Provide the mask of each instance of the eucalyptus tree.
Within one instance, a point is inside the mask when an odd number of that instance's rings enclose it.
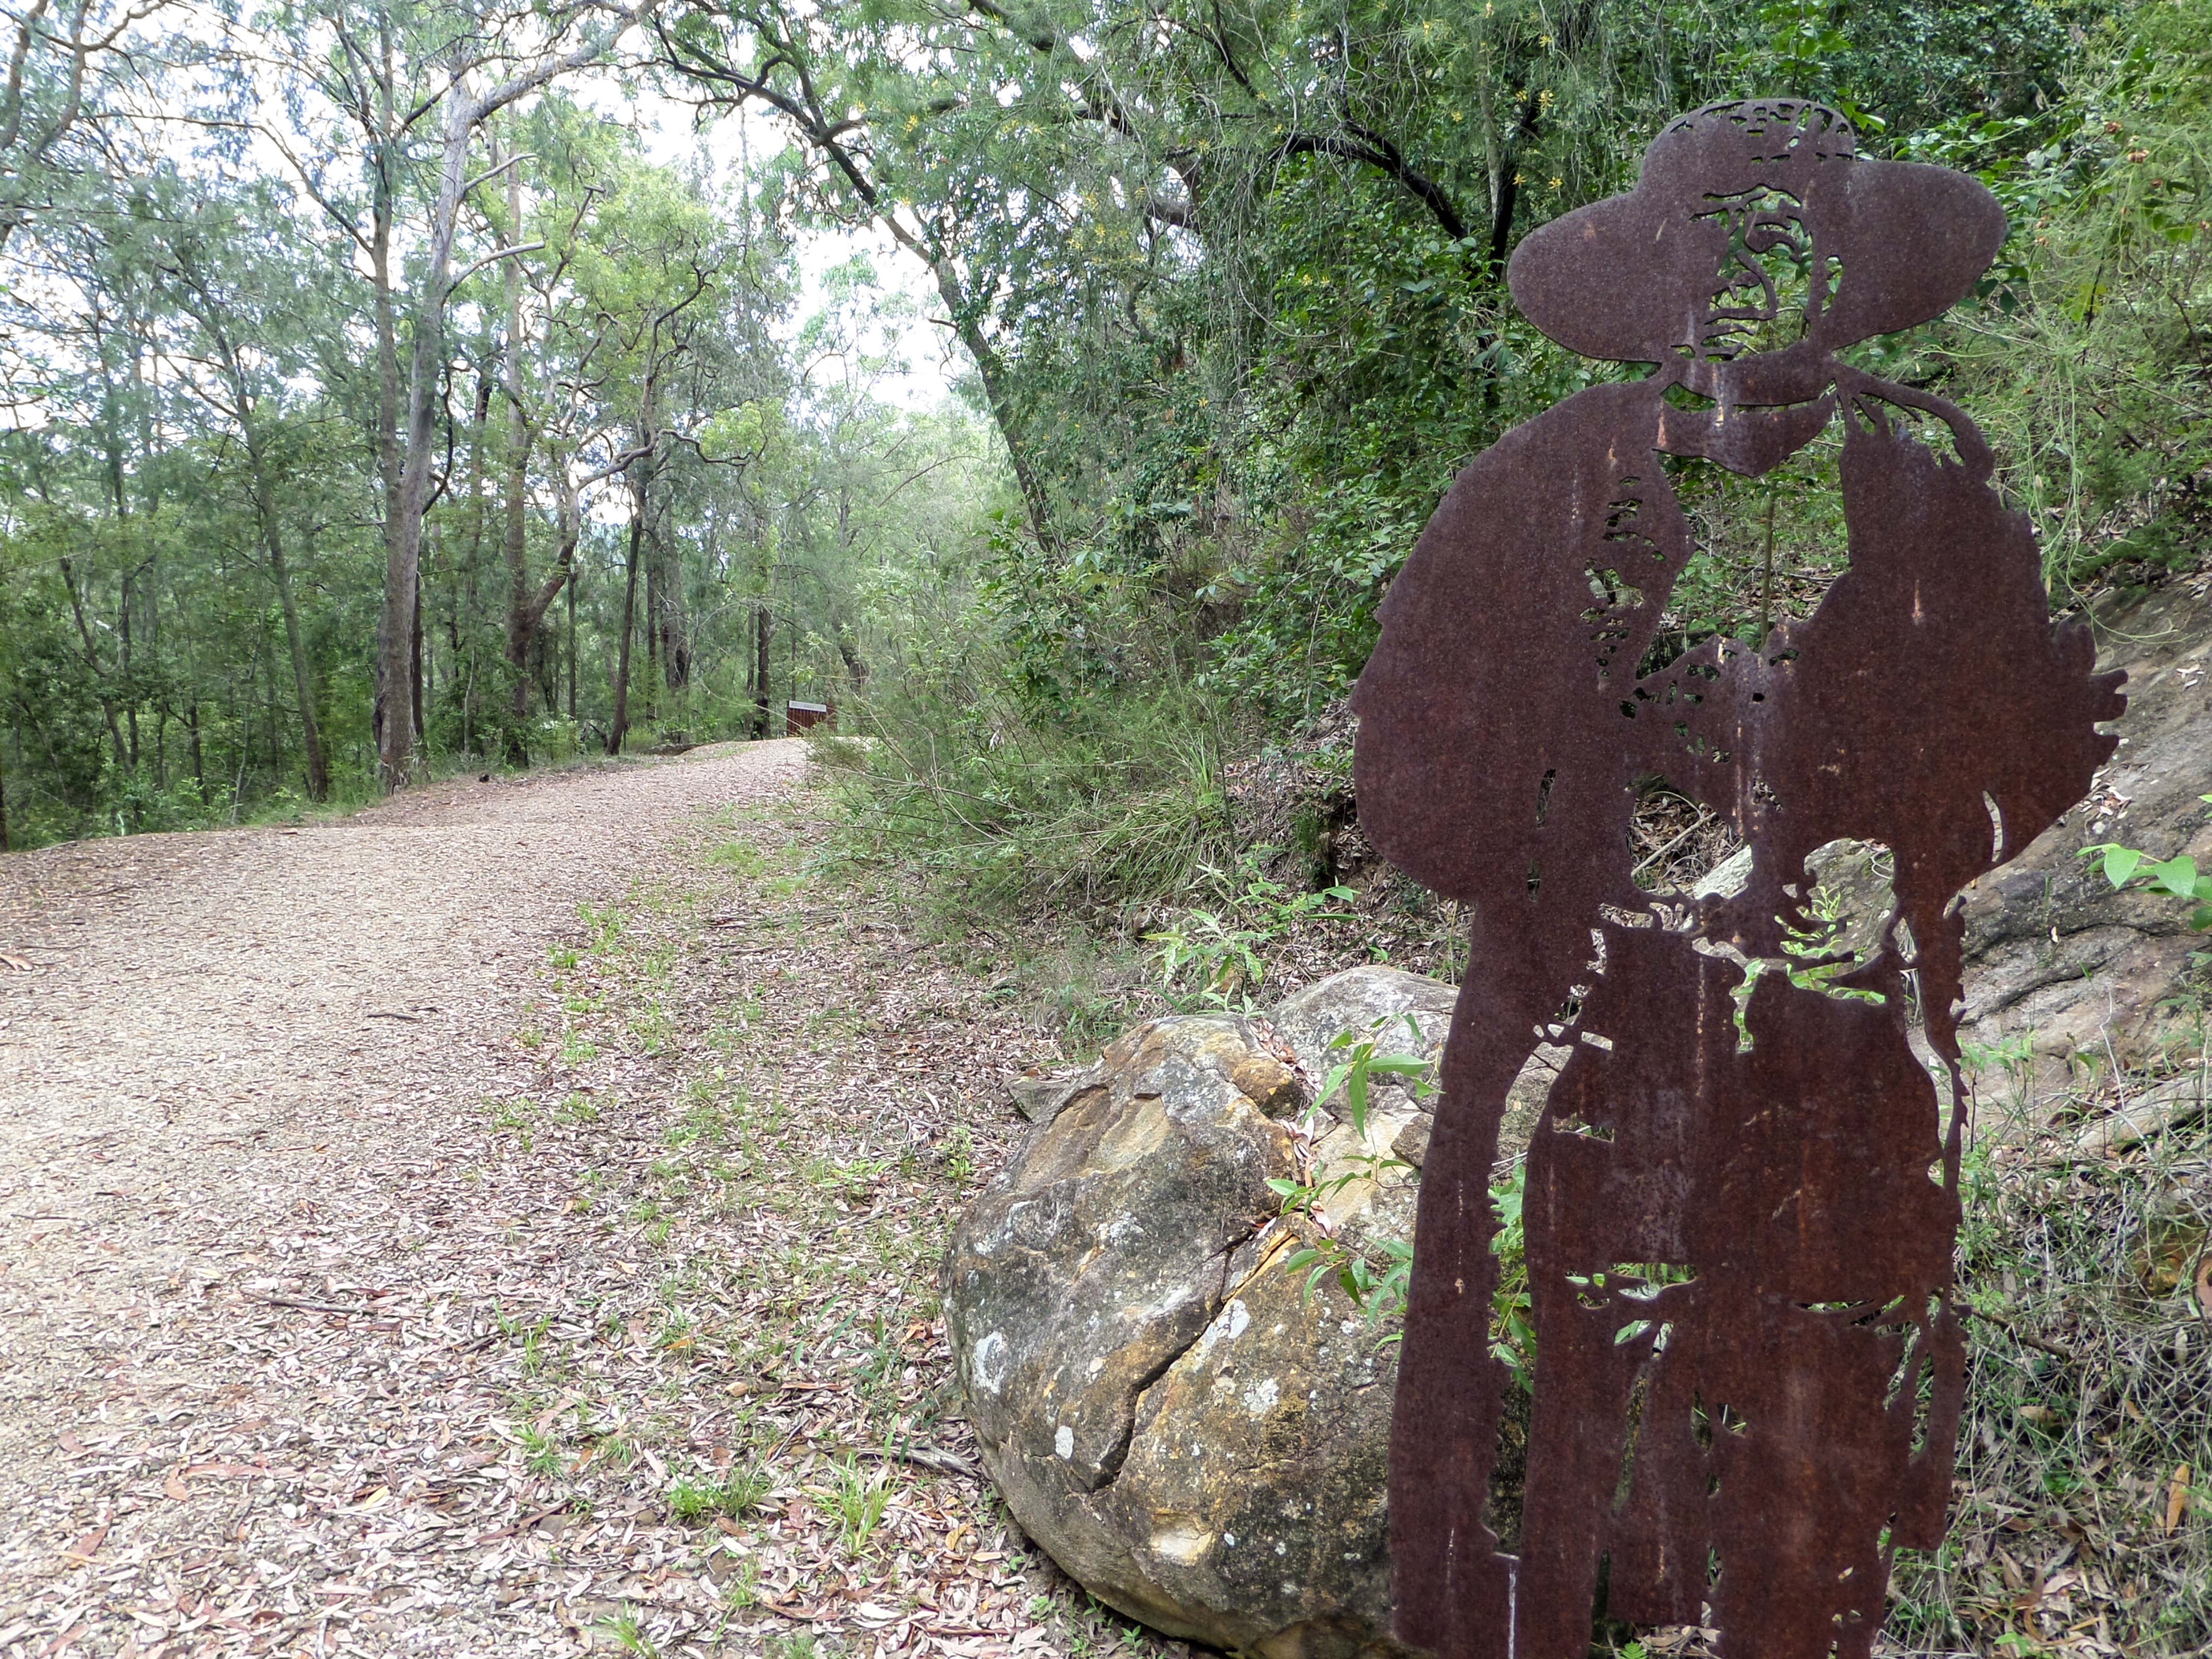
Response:
[[[524,7],[510,12],[465,15],[468,28],[454,32],[440,58],[446,82],[441,100],[436,187],[425,222],[426,248],[415,301],[402,459],[387,558],[384,609],[379,641],[380,680],[386,690],[379,745],[380,775],[388,788],[406,781],[416,737],[408,711],[389,690],[406,679],[424,510],[428,503],[437,434],[434,399],[442,358],[447,301],[475,266],[455,274],[452,264],[463,199],[493,174],[467,175],[481,129],[490,117],[563,75],[605,57],[623,32],[658,2],[644,0],[620,11],[590,1],[550,13]],[[488,251],[476,264],[488,264],[526,250],[514,246]]]
[[[580,263],[577,280],[592,313],[606,331],[603,347],[614,369],[615,407],[625,428],[630,510],[612,709],[605,744],[610,753],[619,752],[629,729],[633,647],[641,574],[647,576],[649,650],[674,665],[681,595],[647,566],[648,551],[659,553],[663,493],[657,489],[676,446],[696,443],[699,428],[714,411],[683,395],[701,355],[714,337],[717,314],[746,273],[719,215],[700,192],[668,170],[631,163],[614,176],[598,219],[603,233]]]
[[[252,516],[280,609],[301,735],[308,795],[317,802],[328,799],[331,781],[318,714],[315,682],[288,543],[288,514],[283,503],[297,488],[301,437],[289,385],[303,378],[313,358],[306,343],[342,322],[327,303],[331,276],[315,239],[307,238],[265,183],[201,197],[164,221],[154,250],[158,289],[184,326],[175,383],[198,403],[243,458]]]
[[[1652,3],[1443,5],[1432,0],[1352,0],[1322,9],[1189,0],[1050,0],[1035,5],[900,3],[848,9],[731,0],[669,14],[656,23],[661,62],[705,106],[757,107],[779,116],[807,154],[799,193],[828,216],[873,221],[927,267],[1005,444],[1036,544],[1048,556],[1096,525],[1115,447],[1132,443],[1128,401],[1151,402],[1163,360],[1210,374],[1215,414],[1264,355],[1280,268],[1279,220],[1327,236],[1314,217],[1358,205],[1336,234],[1340,255],[1356,258],[1360,240],[1423,238],[1444,248],[1443,273],[1486,315],[1500,310],[1498,274],[1532,179],[1560,200],[1587,186],[1617,148],[1588,143],[1592,118],[1674,40]],[[1296,193],[1317,172],[1334,183],[1335,203]]]
[[[301,777],[312,799],[328,796],[332,780],[313,635],[343,583],[311,548],[326,525],[362,517],[369,502],[347,499],[351,477],[322,437],[331,413],[316,381],[314,341],[334,325],[317,240],[302,234],[281,182],[238,183],[158,158],[143,173],[73,185],[69,215],[41,215],[15,245],[26,257],[4,301],[12,380],[35,390],[38,425],[17,434],[0,476],[17,547],[40,555],[25,575],[31,596],[50,583],[55,606],[26,605],[29,626],[59,622],[82,670],[66,678],[40,669],[40,708],[17,707],[30,728],[59,730],[58,702],[78,696],[97,704],[112,754],[99,775],[80,787],[61,754],[49,750],[69,823],[100,809],[135,829],[207,807],[209,747],[227,748],[240,799],[250,776],[279,788]],[[313,594],[301,590],[302,550],[316,565]],[[186,741],[181,756],[167,741],[178,723]]]
[[[602,275],[611,207],[624,193],[624,178],[641,167],[634,137],[558,96],[549,96],[507,136],[527,149],[507,170],[504,214],[488,214],[494,240],[526,248],[503,263],[501,392],[509,413],[502,543],[508,583],[503,646],[509,674],[510,749],[519,744],[520,723],[529,714],[530,667],[544,616],[563,590],[570,592],[571,655],[574,652],[574,582],[587,492],[649,454],[651,442],[624,444],[619,410],[620,318],[608,307]],[[542,580],[531,579],[527,532],[533,458],[551,507],[554,556]],[[526,207],[526,172],[534,184]]]
[[[296,88],[289,105],[295,131],[336,109],[361,137],[363,181],[341,181],[340,146],[325,135],[317,149],[289,149],[297,173],[368,259],[376,305],[380,392],[376,439],[386,493],[385,599],[377,639],[379,773],[387,788],[404,782],[413,763],[421,714],[403,691],[413,680],[422,534],[439,447],[438,390],[446,368],[447,310],[454,293],[479,267],[516,256],[520,246],[495,246],[457,268],[465,205],[472,193],[506,173],[520,158],[510,155],[472,173],[491,118],[567,75],[606,58],[625,32],[659,1],[574,0],[552,7],[475,0],[428,0],[397,9],[387,0],[317,0],[312,6],[271,14],[271,31],[285,41]],[[395,235],[404,232],[416,244],[411,295],[398,300],[391,263]],[[415,192],[402,196],[400,174],[413,168],[422,173]],[[398,337],[400,312],[407,324],[404,399]]]
[[[148,593],[162,552],[152,453],[156,446],[158,322],[132,211],[95,180],[78,179],[68,189],[66,210],[40,216],[33,250],[18,245],[11,262],[20,278],[0,293],[8,323],[9,401],[33,404],[40,418],[16,455],[22,470],[12,479],[28,522],[36,526],[55,573],[87,688],[98,702],[118,776],[136,773],[141,756],[140,722]]]
[[[0,246],[72,184],[103,172],[104,131],[126,110],[145,73],[149,21],[172,7],[175,0],[64,0],[57,7],[52,0],[18,1],[0,8],[8,68],[0,88]]]
[[[865,8],[815,8],[773,0],[697,0],[656,24],[660,62],[702,104],[772,112],[802,147],[793,193],[819,216],[875,222],[925,264],[971,361],[1022,496],[1037,559],[1020,586],[1036,665],[1091,654],[1048,616],[1078,620],[1049,592],[1108,561],[1116,578],[1100,589],[1136,602],[1120,629],[1138,648],[1166,638],[1158,623],[1216,631],[1228,611],[1194,598],[1249,586],[1267,632],[1260,656],[1279,660],[1293,612],[1332,619],[1316,642],[1331,665],[1350,653],[1393,558],[1458,464],[1514,416],[1522,344],[1504,295],[1503,264],[1521,228],[1618,183],[1632,154],[1617,135],[1711,83],[1729,58],[1728,9],[1695,0],[1347,0],[1284,7],[1254,0],[894,0]],[[1273,595],[1273,546],[1294,549],[1289,585]],[[1306,523],[1327,519],[1319,540],[1267,522]]]
[[[702,106],[725,111],[757,106],[780,115],[812,163],[799,181],[829,216],[877,224],[926,266],[947,309],[948,319],[975,367],[1039,544],[1057,545],[1053,510],[1006,360],[1011,337],[995,305],[996,272],[971,269],[968,204],[916,173],[908,141],[923,126],[967,107],[1000,58],[995,22],[978,31],[968,14],[917,6],[848,12],[738,0],[725,9],[696,7],[656,24],[663,63]],[[990,172],[975,174],[1002,213],[1035,194],[1024,187],[1036,178],[1017,146],[999,146],[989,155]]]

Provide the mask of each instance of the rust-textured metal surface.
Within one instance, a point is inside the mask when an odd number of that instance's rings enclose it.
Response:
[[[2000,500],[1983,435],[1954,404],[1851,368],[1845,347],[1935,317],[1970,290],[2005,236],[2002,211],[1978,182],[1943,169],[1857,158],[1850,126],[1820,106],[1776,100],[1711,106],[1676,120],[1653,143],[1634,191],[1562,217],[1527,238],[1510,267],[1514,299],[1544,332],[1585,356],[1657,366],[1644,380],[1592,386],[1504,437],[1458,477],[1386,599],[1381,641],[1357,689],[1361,823],[1392,861],[1468,910],[1474,945],[1444,1061],[1443,1103],[1425,1170],[1392,1455],[1390,1501],[1399,1634],[1449,1659],[1582,1659],[1594,1617],[1711,1625],[1741,1659],[1850,1659],[1869,1652],[1895,1547],[1934,1547],[1944,1528],[1964,1364],[1952,1269],[1966,1099],[1958,1066],[1962,886],[2017,852],[2085,793],[2123,703],[2081,627],[2051,623],[2029,523]],[[1849,562],[1809,619],[1751,646],[1718,638],[1655,667],[1658,618],[1693,548],[1662,457],[1700,457],[1751,477],[1775,466],[1837,424]],[[1503,1554],[1484,1512],[1507,1376],[1489,1347],[1497,1221],[1486,1191],[1508,1088],[1540,1041],[1571,1046],[1528,1156],[1523,1213],[1539,1349],[1517,1554]],[[1730,818],[1754,852],[1751,878],[1734,898],[1650,894],[1633,883],[1627,835],[1638,787],[1656,777]],[[1846,836],[1889,850],[1896,906],[1863,957],[1827,961],[1807,854]],[[1937,1063],[1915,1058],[1916,1024]]]

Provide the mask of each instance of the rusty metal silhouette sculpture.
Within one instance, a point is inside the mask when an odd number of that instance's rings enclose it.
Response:
[[[1971,289],[2005,237],[2003,213],[1978,181],[1940,168],[1857,158],[1850,125],[1819,106],[1774,100],[1713,106],[1674,121],[1651,145],[1636,189],[1553,221],[1522,242],[1508,272],[1514,299],[1538,328],[1584,356],[1656,365],[1644,380],[1592,386],[1507,434],[1459,476],[1385,600],[1380,642],[1356,690],[1361,823],[1395,864],[1466,908],[1474,944],[1443,1063],[1443,1097],[1425,1170],[1396,1411],[1389,1500],[1399,1637],[1449,1659],[1581,1659],[1596,1605],[1617,1620],[1717,1626],[1724,1651],[1749,1659],[1852,1659],[1870,1650],[1896,1547],[1932,1547],[1944,1529],[1964,1366],[1952,1271],[1966,1097],[1958,1060],[1962,887],[2018,852],[2086,793],[2123,703],[2081,625],[2052,625],[2031,528],[1992,489],[1990,449],[1958,407],[1852,368],[1845,347],[1932,319]],[[1662,456],[1700,457],[1748,477],[1771,469],[1838,422],[1849,562],[1808,620],[1751,646],[1721,637],[1650,668],[1661,611],[1693,549]],[[1538,1042],[1571,1045],[1528,1152],[1523,1212],[1538,1344],[1518,1555],[1504,1555],[1484,1514],[1506,1375],[1489,1349],[1497,1221],[1486,1191],[1508,1089]],[[1639,890],[1626,849],[1638,782],[1656,776],[1733,821],[1754,855],[1741,893],[1698,900]],[[1824,954],[1807,854],[1840,837],[1889,848],[1896,902],[1863,958]],[[1913,1054],[1908,1013],[1917,1005],[1946,1087]]]

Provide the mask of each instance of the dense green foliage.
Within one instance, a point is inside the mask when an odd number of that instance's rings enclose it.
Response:
[[[0,847],[91,834],[194,827],[376,793],[378,727],[387,706],[377,658],[400,483],[407,362],[420,334],[439,136],[427,118],[377,144],[380,87],[419,117],[437,109],[446,47],[467,9],[273,10],[222,51],[149,33],[104,82],[114,102],[18,167],[0,210],[0,308],[12,428],[0,434]],[[780,179],[727,179],[648,158],[638,135],[555,86],[490,118],[476,135],[434,356],[410,679],[422,768],[478,769],[672,740],[782,732],[784,700],[847,701],[887,647],[872,617],[905,608],[904,561],[972,541],[992,485],[988,429],[963,410],[911,416],[882,401],[881,297],[864,260],[801,282]],[[68,55],[28,52],[27,103],[46,109]]]
[[[425,763],[477,765],[613,745],[618,726],[695,738],[775,729],[792,694],[850,705],[878,744],[864,813],[885,845],[1012,896],[1144,896],[1224,850],[1219,776],[1231,756],[1297,728],[1343,693],[1371,645],[1377,599],[1455,470],[1510,426],[1605,373],[1535,335],[1506,300],[1502,261],[1529,227],[1625,185],[1668,112],[1752,89],[1821,96],[1852,112],[1869,149],[1975,169],[2005,200],[2014,234],[1980,295],[1941,324],[1875,347],[1887,373],[1952,391],[1990,429],[2063,594],[2198,562],[2208,534],[2205,356],[2208,5],[2197,0],[1992,0],[1962,5],[1602,0],[1332,4],[684,4],[629,30],[620,48],[667,96],[779,125],[790,143],[738,179],[660,164],[555,79],[473,131],[447,301],[423,310],[437,192],[436,104],[475,12],[453,3],[394,9],[330,3],[257,15],[221,50],[146,34],[135,55],[90,57],[94,123],[66,120],[64,43],[35,36],[0,203],[15,424],[0,465],[0,770],[13,841],[206,821],[301,797],[370,792],[386,693],[377,641],[392,603],[408,353],[433,322],[415,685]],[[1705,548],[1677,592],[1672,637],[1760,627],[1814,600],[1840,559],[1832,450],[1817,446],[1755,488],[1685,465]],[[838,223],[884,232],[916,261],[971,369],[972,415],[903,416],[878,399],[866,270],[834,273],[816,319],[799,316],[794,248]]]
[[[1215,787],[1225,754],[1291,733],[1345,690],[1373,642],[1375,605],[1455,470],[1507,428],[1610,370],[1568,356],[1521,321],[1504,296],[1501,259],[1531,226],[1629,183],[1644,145],[1669,111],[1753,90],[1820,96],[1852,112],[1867,150],[1975,170],[2000,193],[2014,233],[1982,291],[1941,323],[1864,349],[1884,373],[1955,396],[1996,441],[2005,485],[2036,519],[2059,599],[2200,562],[2212,532],[2205,336],[2210,6],[2181,3],[1764,4],[1491,3],[1481,5],[872,7],[823,15],[744,3],[687,13],[662,41],[706,97],[781,114],[809,166],[799,198],[821,216],[878,223],[922,256],[978,367],[977,392],[1013,459],[1025,515],[969,554],[969,605],[944,619],[958,673],[904,682],[874,712],[908,736],[873,752],[883,843],[1033,896],[1066,889],[1037,859],[1048,846],[1099,847],[1100,825],[1145,813],[1158,842],[1219,859],[1226,829]],[[1675,593],[1671,638],[1751,630],[1810,607],[1842,562],[1832,441],[1753,486],[1689,462],[1676,480],[1700,523],[1702,551]],[[1110,855],[1090,884],[1141,900],[1161,872]]]

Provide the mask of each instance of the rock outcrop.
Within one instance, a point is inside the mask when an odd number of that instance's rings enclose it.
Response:
[[[1381,1030],[1382,1052],[1437,1054],[1451,1015],[1451,988],[1386,967],[1344,973],[1291,997],[1265,1018],[1194,1016],[1158,1020],[1125,1035],[1089,1071],[1051,1085],[1024,1079],[1036,1129],[1020,1157],[988,1188],[957,1230],[946,1261],[948,1325],[984,1462],[1018,1521],[1074,1578],[1104,1601],[1168,1634],[1279,1659],[1336,1659],[1391,1654],[1384,1501],[1395,1349],[1331,1282],[1312,1293],[1285,1261],[1312,1237],[1267,1183],[1307,1168],[1358,1174],[1327,1206],[1338,1237],[1358,1249],[1409,1236],[1428,1105],[1380,1077],[1364,1133],[1324,1112],[1297,1134],[1338,1031]],[[1547,1073],[1532,1066],[1523,1092],[1532,1122]]]
[[[2212,610],[2201,585],[2177,583],[2100,617],[2101,666],[2126,669],[2128,710],[2114,728],[2124,741],[2087,802],[2044,833],[2017,859],[1968,890],[1965,1008],[1962,1040],[1991,1047],[2014,1036],[2028,1039],[2046,1087],[2063,1079],[2069,1060],[2081,1054],[2131,1066],[2154,1061],[2170,1025],[2160,1008],[2186,975],[2190,952],[2206,948],[2205,936],[2189,932],[2187,908],[2161,893],[2113,892],[2094,862],[2076,856],[2083,846],[2117,840],[2166,858],[2185,853],[2212,863],[2212,817],[2200,797],[2212,790]]]

